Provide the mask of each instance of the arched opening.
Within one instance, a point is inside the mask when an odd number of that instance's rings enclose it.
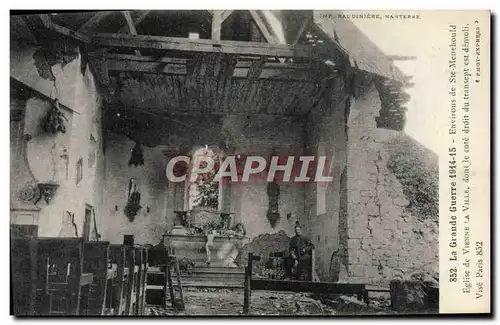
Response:
[[[219,211],[226,210],[225,205],[230,204],[224,200],[227,200],[228,188],[225,180],[219,181],[215,177],[225,156],[223,152],[218,147],[205,145],[206,146],[195,146],[190,153],[191,160],[188,173],[185,184],[185,206],[186,210],[192,210],[196,208],[201,209],[207,209]],[[207,163],[205,160],[207,158],[212,159],[214,163],[213,168],[209,171],[193,175],[194,166],[198,166],[205,169]]]

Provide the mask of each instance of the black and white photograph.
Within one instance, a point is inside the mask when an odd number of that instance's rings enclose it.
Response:
[[[211,316],[299,316],[419,315],[490,311],[489,167],[490,11],[209,10],[122,10],[10,11],[10,310],[12,316],[147,316],[172,317]]]

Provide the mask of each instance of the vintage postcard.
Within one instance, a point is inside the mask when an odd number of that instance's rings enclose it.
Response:
[[[477,313],[491,313],[490,176],[490,11],[227,10],[131,10],[10,13],[10,172],[11,314],[18,316],[86,315],[143,316],[318,316]]]

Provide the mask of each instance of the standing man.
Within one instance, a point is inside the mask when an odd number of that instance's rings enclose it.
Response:
[[[298,221],[297,221],[294,228],[295,232],[295,236],[291,238],[289,245],[289,252],[290,256],[287,260],[286,270],[287,274],[290,278],[302,280],[305,271],[307,275],[307,265],[313,262],[309,259],[311,259],[311,252],[315,247],[313,243],[306,237],[302,235],[302,228]]]

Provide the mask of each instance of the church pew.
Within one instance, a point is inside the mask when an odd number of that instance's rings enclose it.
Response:
[[[145,301],[145,287],[147,271],[148,266],[147,259],[147,249],[144,247],[139,247],[135,246],[135,265],[138,266],[137,280],[136,283],[136,300],[134,308],[134,315],[140,315],[144,313]]]
[[[114,245],[110,245],[110,263],[116,267],[116,280],[113,284],[113,296],[110,303],[113,311],[113,315],[123,315],[126,309],[127,297],[126,298],[128,283],[128,268],[126,264],[126,254],[125,247],[121,245],[112,244]]]
[[[36,315],[79,315],[80,310],[81,296],[82,288],[87,288],[93,281],[93,274],[83,272],[83,247],[84,243],[82,238],[38,238],[37,242],[36,289],[36,294],[34,306],[34,311]]]
[[[359,300],[363,299],[367,305],[369,303],[368,292],[364,284],[335,283],[331,282],[318,282],[308,281],[286,280],[274,280],[254,278],[252,276],[253,261],[259,261],[261,257],[248,253],[248,264],[245,269],[244,298],[243,313],[248,315],[251,301],[251,291],[254,290],[279,291],[300,292],[343,294],[352,294],[357,296]]]
[[[29,225],[11,225],[10,255],[11,295],[11,314],[18,316],[28,316],[34,314],[34,303],[36,276],[37,237],[38,227]]]
[[[84,242],[84,253],[83,268],[85,273],[93,273],[93,282],[89,287],[90,290],[85,294],[89,295],[86,298],[82,297],[83,307],[81,314],[90,315],[105,315],[106,305],[106,298],[108,291],[112,291],[112,281],[110,286],[108,289],[109,277],[110,272],[108,268],[109,260],[109,242]]]
[[[162,241],[159,245],[148,248],[147,253],[148,271],[146,275],[146,299],[145,304],[166,306],[167,300],[167,276],[166,272],[168,263],[168,257],[167,250]]]
[[[135,263],[135,247],[127,245],[123,245],[125,250],[126,272],[127,279],[125,288],[126,292],[126,302],[125,315],[134,315],[134,306],[136,302],[137,295],[136,294],[136,286],[138,271],[138,267]]]

